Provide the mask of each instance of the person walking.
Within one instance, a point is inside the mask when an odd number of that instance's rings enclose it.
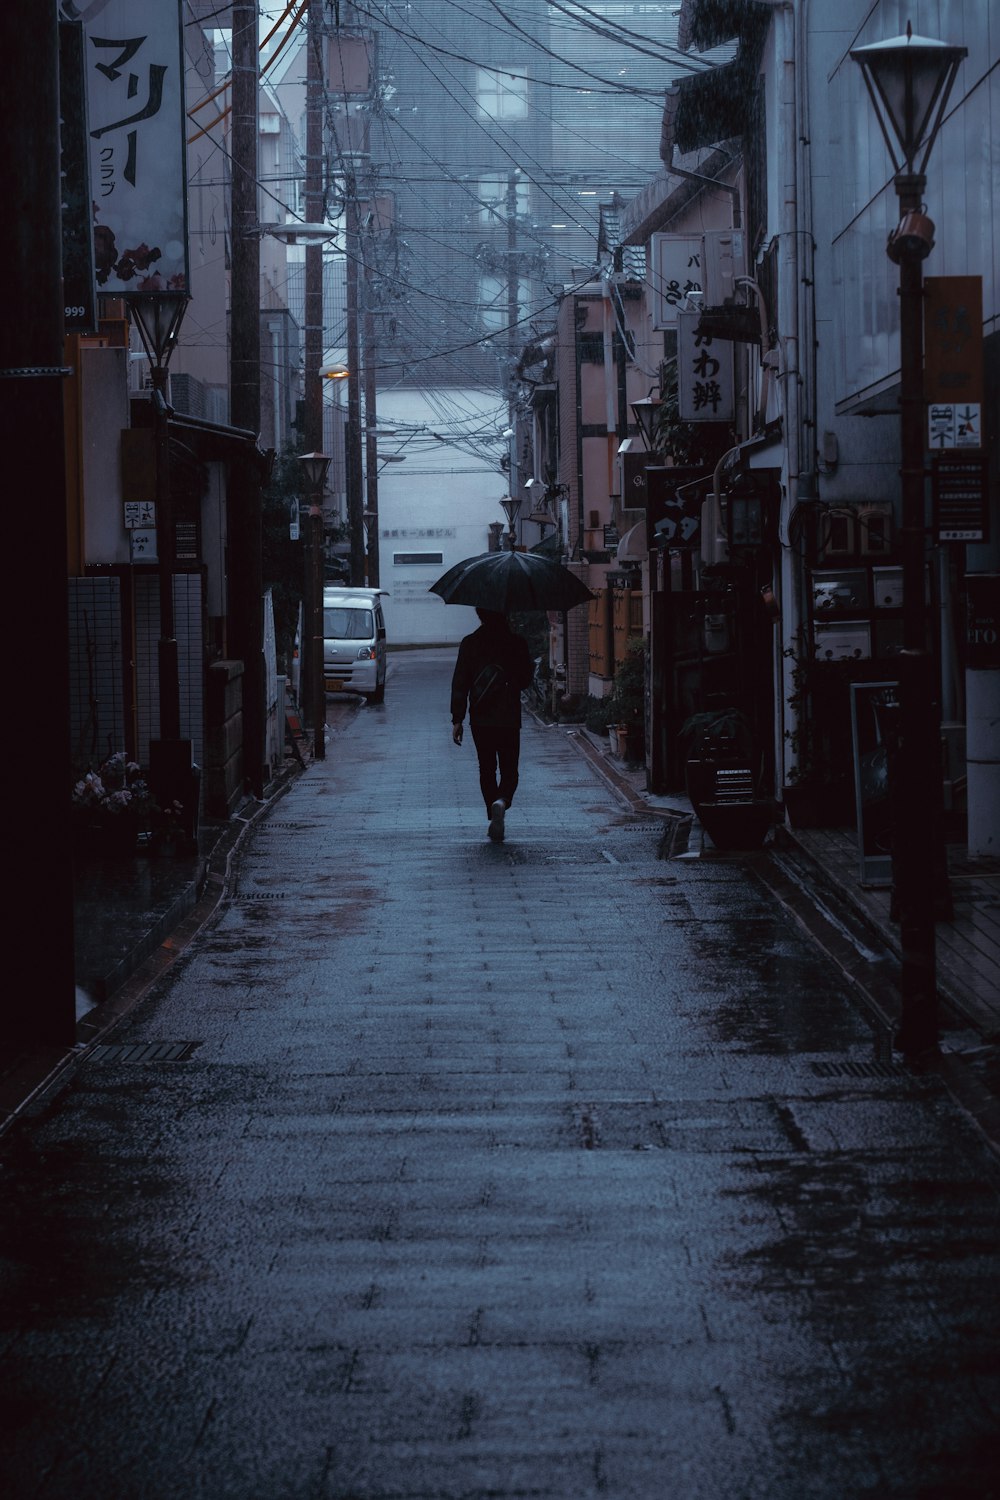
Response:
[[[466,708],[478,758],[480,786],[488,814],[488,837],[495,842],[503,842],[506,812],[510,807],[518,784],[521,716],[520,693],[532,681],[533,665],[527,642],[511,630],[507,617],[498,612],[477,608],[481,626],[461,641],[452,681],[451,696],[452,739],[457,746],[462,744]]]

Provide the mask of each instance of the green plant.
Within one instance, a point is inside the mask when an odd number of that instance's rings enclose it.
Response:
[[[610,722],[624,723],[636,726],[644,725],[645,717],[646,645],[644,638],[632,637],[627,644],[625,657],[615,670],[612,693],[610,697],[615,717]]]
[[[613,695],[609,694],[601,698],[590,696],[586,699],[584,715],[584,722],[587,728],[595,733],[606,733],[610,726],[619,722],[619,714],[616,707]]]

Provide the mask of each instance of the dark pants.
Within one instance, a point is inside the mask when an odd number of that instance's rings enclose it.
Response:
[[[520,729],[479,725],[472,725],[471,730],[478,757],[480,784],[488,815],[495,800],[502,799],[507,807],[511,805],[518,780]]]

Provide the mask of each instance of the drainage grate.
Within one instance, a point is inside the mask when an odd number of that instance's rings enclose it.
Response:
[[[272,901],[286,899],[289,893],[285,891],[272,892],[266,891],[243,891],[235,894],[233,898],[236,901],[251,902]]]
[[[133,1063],[187,1061],[192,1055],[201,1042],[188,1041],[184,1042],[151,1042],[127,1044],[97,1044],[90,1053],[91,1059],[106,1062]]]
[[[895,1062],[872,1060],[873,1061],[813,1062],[811,1066],[813,1072],[817,1077],[830,1078],[849,1077],[866,1079],[910,1077],[909,1071],[902,1065]]]

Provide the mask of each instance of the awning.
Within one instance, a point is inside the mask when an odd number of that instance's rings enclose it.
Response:
[[[616,552],[616,561],[620,563],[625,562],[641,563],[647,560],[648,548],[646,529],[646,519],[633,526],[620,538]]]

